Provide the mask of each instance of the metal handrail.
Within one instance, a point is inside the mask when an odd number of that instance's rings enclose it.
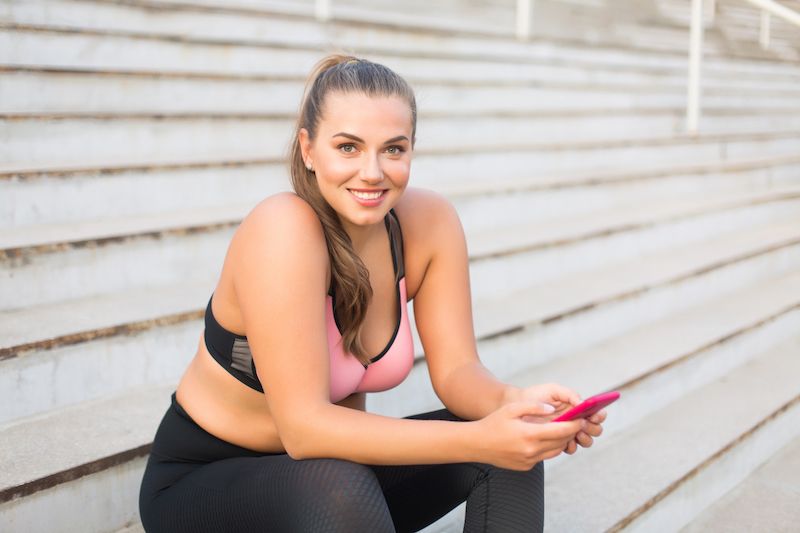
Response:
[[[687,104],[686,123],[687,133],[692,134],[697,133],[700,113],[700,82],[703,40],[703,0],[692,0],[691,11],[690,43],[689,58],[689,75],[687,91]],[[799,13],[772,0],[744,0],[762,10],[761,14],[759,42],[763,49],[769,48],[770,34],[770,16],[774,15],[800,27],[800,13]],[[710,1],[712,17],[713,19],[714,5],[714,0]]]

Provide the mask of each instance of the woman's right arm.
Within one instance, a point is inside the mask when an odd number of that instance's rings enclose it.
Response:
[[[231,246],[234,287],[260,380],[281,440],[288,454],[295,458],[339,458],[367,464],[425,464],[475,461],[494,464],[506,468],[529,469],[538,461],[559,455],[581,428],[581,422],[538,424],[524,422],[519,418],[526,414],[538,414],[539,405],[514,404],[506,407],[479,421],[461,422],[397,419],[346,408],[331,403],[329,397],[329,362],[325,316],[329,261],[322,226],[312,208],[298,196],[289,193],[273,196],[259,204],[242,223]]]

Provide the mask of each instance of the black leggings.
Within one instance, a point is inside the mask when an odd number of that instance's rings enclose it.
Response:
[[[544,468],[541,462],[528,472],[516,472],[478,463],[392,466],[365,465],[338,459],[294,460],[286,454],[261,453],[237,446],[212,435],[195,423],[178,403],[173,392],[172,401],[157,430],[140,488],[139,506],[142,523],[147,533],[218,532],[373,532],[416,531],[432,523],[466,500],[465,532],[526,532],[542,530],[544,506]],[[416,419],[461,420],[444,410],[407,417]]]

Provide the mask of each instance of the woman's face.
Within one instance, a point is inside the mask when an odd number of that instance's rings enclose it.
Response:
[[[321,194],[338,214],[346,230],[356,230],[354,226],[367,226],[381,222],[403,193],[408,183],[411,161],[412,113],[408,103],[398,97],[371,97],[361,93],[336,93],[328,94],[324,103],[316,137],[312,142],[305,129],[300,129],[299,138],[305,163],[312,164]]]

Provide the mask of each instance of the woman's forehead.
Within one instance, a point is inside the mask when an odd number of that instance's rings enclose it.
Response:
[[[356,92],[346,93],[336,92],[328,95],[325,100],[319,125],[321,130],[347,131],[347,128],[378,132],[395,131],[410,133],[412,126],[412,113],[408,102],[398,96],[371,96]]]

